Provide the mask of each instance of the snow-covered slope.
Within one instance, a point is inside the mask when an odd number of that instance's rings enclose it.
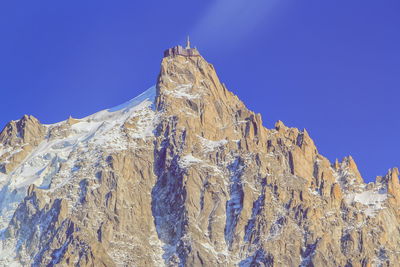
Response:
[[[135,147],[135,143],[130,142],[124,137],[125,133],[135,138],[145,138],[152,135],[156,121],[154,109],[154,100],[156,92],[155,85],[135,98],[121,105],[95,113],[82,119],[72,119],[54,124],[46,125],[46,137],[26,158],[17,168],[8,174],[0,173],[0,231],[4,231],[13,215],[16,208],[25,196],[28,186],[33,184],[39,188],[52,191],[66,184],[78,169],[82,154],[95,158],[99,150],[116,151]],[[133,119],[137,119],[136,128],[128,131],[123,126],[126,121]],[[5,152],[0,149],[0,154]]]

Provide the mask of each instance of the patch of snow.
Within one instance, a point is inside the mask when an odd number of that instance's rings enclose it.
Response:
[[[152,87],[142,93],[136,97],[126,102],[125,103],[109,109],[106,111],[110,112],[114,112],[123,110],[125,112],[132,108],[136,107],[143,103],[149,100],[152,104],[154,102],[156,95],[156,88],[157,87],[153,86]]]
[[[193,84],[181,84],[171,90],[165,90],[165,93],[170,95],[176,98],[184,98],[192,100],[193,99],[197,99],[201,97],[201,95],[197,93],[196,94],[192,94],[191,91],[193,88]]]
[[[3,146],[1,143],[0,146],[1,144],[0,149],[0,157],[7,153],[8,153],[12,152],[13,148],[11,147],[3,148]],[[16,153],[15,151],[14,153]]]
[[[15,252],[15,247],[13,246],[3,246],[0,241],[0,266],[15,267],[20,267],[22,266],[14,256]],[[3,239],[1,238],[0,238],[1,241]]]
[[[226,258],[230,257],[230,253],[229,252],[226,248],[220,251],[217,251],[211,244],[207,242],[208,243],[200,243],[204,248],[217,257],[220,255],[222,255]]]
[[[229,142],[225,139],[217,141],[210,140],[202,137],[200,136],[198,136],[204,149],[204,152],[211,152],[215,150],[215,149],[223,146],[227,144]]]
[[[320,193],[318,189],[314,190],[313,190],[310,188],[308,188],[309,192],[313,195],[318,196],[320,195]]]
[[[182,168],[186,168],[193,164],[201,163],[204,161],[195,157],[191,154],[189,154],[183,157],[179,160],[179,166]]]
[[[369,190],[364,192],[356,193],[351,193],[346,196],[346,200],[348,203],[357,202],[362,204],[367,207],[364,211],[366,215],[370,216],[374,216],[378,211],[384,208],[384,202],[385,202],[387,198],[387,194],[386,190]]]

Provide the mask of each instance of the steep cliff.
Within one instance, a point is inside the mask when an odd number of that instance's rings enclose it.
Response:
[[[400,235],[399,228],[400,188],[397,169],[393,169],[374,183],[365,184],[353,159],[349,157],[332,164],[319,153],[307,131],[286,127],[280,120],[273,129],[266,129],[262,124],[261,116],[248,110],[244,104],[220,82],[213,67],[200,56],[171,55],[163,58],[156,86],[121,106],[99,112],[83,119],[72,119],[51,125],[43,125],[31,116],[24,116],[21,120],[8,124],[0,135],[0,167],[0,212],[0,265],[67,266],[366,266],[395,266],[400,260]]]

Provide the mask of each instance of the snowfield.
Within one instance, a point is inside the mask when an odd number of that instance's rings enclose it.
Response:
[[[26,195],[27,188],[32,184],[42,189],[53,190],[66,184],[79,168],[79,160],[82,153],[90,153],[89,157],[95,158],[98,151],[92,148],[101,148],[108,151],[115,151],[127,149],[135,145],[126,141],[122,132],[124,123],[133,118],[137,120],[135,129],[128,132],[131,138],[144,139],[153,135],[154,126],[157,118],[154,109],[154,101],[157,89],[153,86],[138,96],[125,103],[109,109],[103,110],[94,114],[78,120],[75,124],[68,126],[68,122],[64,121],[46,126],[47,130],[47,137],[12,172],[6,175],[0,173],[0,231],[4,231],[13,215],[16,208]],[[62,128],[67,136],[51,137],[56,133],[61,132]],[[11,152],[7,149],[0,147],[0,154]]]

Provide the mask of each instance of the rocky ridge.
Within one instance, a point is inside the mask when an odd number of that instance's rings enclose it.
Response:
[[[395,266],[400,260],[399,204],[400,198],[399,171],[395,168],[369,185],[364,182],[351,156],[332,163],[320,154],[307,131],[285,126],[280,120],[272,130],[263,127],[261,116],[252,112],[220,82],[213,66],[200,56],[192,57],[173,55],[163,58],[157,84],[136,98],[120,106],[102,111],[82,119],[71,119],[52,125],[43,125],[32,116],[25,116],[20,120],[10,122],[0,134],[0,265],[8,266],[300,266]]]

